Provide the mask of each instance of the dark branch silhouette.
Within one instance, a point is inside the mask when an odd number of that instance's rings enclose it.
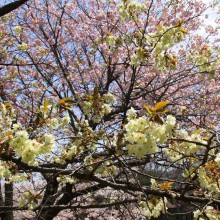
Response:
[[[10,3],[5,5],[2,7],[0,7],[0,17],[5,16],[3,15],[7,14],[16,9],[28,1],[30,0],[18,0],[14,2],[12,2]]]

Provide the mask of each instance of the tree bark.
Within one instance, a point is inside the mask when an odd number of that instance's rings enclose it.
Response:
[[[1,17],[7,14],[16,9],[28,1],[30,0],[18,0],[14,2],[12,2],[1,7],[0,8],[0,17]]]
[[[13,206],[13,183],[5,183],[4,187],[5,189],[5,198],[4,203],[2,199],[2,201],[4,204],[4,206]],[[0,215],[1,220],[13,220],[13,211],[6,211],[2,213]]]

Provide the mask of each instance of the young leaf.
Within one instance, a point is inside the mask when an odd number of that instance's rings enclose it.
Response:
[[[70,98],[68,97],[66,98],[61,99],[58,101],[58,105],[63,105],[65,103],[72,104],[76,103]]]
[[[46,98],[44,98],[44,112],[47,112],[48,110],[48,108],[49,104],[50,104]]]
[[[152,117],[153,116],[153,112],[151,108],[146,105],[144,105],[144,107],[147,111],[150,116]]]
[[[162,101],[158,103],[157,103],[155,107],[152,108],[152,111],[157,111],[162,109],[167,105],[170,103],[167,101]]]
[[[75,102],[75,101],[68,97],[66,98],[64,98],[59,100],[57,105],[68,110],[70,110],[70,106],[74,104]]]
[[[203,131],[199,129],[192,132],[194,134],[199,134]]]
[[[98,89],[96,86],[94,89],[94,98],[95,100],[98,99],[99,94]]]
[[[159,184],[160,189],[165,190],[167,190],[171,188],[174,182],[164,182],[166,183]]]
[[[156,114],[155,116],[150,119],[151,121],[156,122],[162,125],[164,124],[164,123],[161,117],[158,117],[160,116]]]

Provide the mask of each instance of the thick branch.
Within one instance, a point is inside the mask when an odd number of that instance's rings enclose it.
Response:
[[[54,208],[60,211],[66,209],[88,209],[101,208],[105,208],[114,206],[129,203],[129,204],[132,203],[137,202],[137,199],[128,199],[126,200],[119,201],[112,203],[97,204],[87,205],[57,205],[45,206],[36,208],[36,210],[41,209],[47,209]],[[21,207],[21,208],[14,206],[0,206],[0,210],[2,211],[15,210],[28,210],[28,208],[26,207]]]
[[[17,1],[9,3],[10,4],[7,4],[2,7],[0,7],[0,17],[1,17],[7,14],[16,9],[28,1],[30,0],[17,0]]]

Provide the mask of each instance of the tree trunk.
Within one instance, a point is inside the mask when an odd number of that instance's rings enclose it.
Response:
[[[4,187],[5,193],[5,199],[3,202],[2,195],[2,191],[1,189],[0,196],[0,201],[1,205],[8,206],[13,206],[13,183],[5,183]],[[6,212],[0,214],[0,216],[1,220],[13,220],[13,211],[6,211],[8,212],[4,211]]]

